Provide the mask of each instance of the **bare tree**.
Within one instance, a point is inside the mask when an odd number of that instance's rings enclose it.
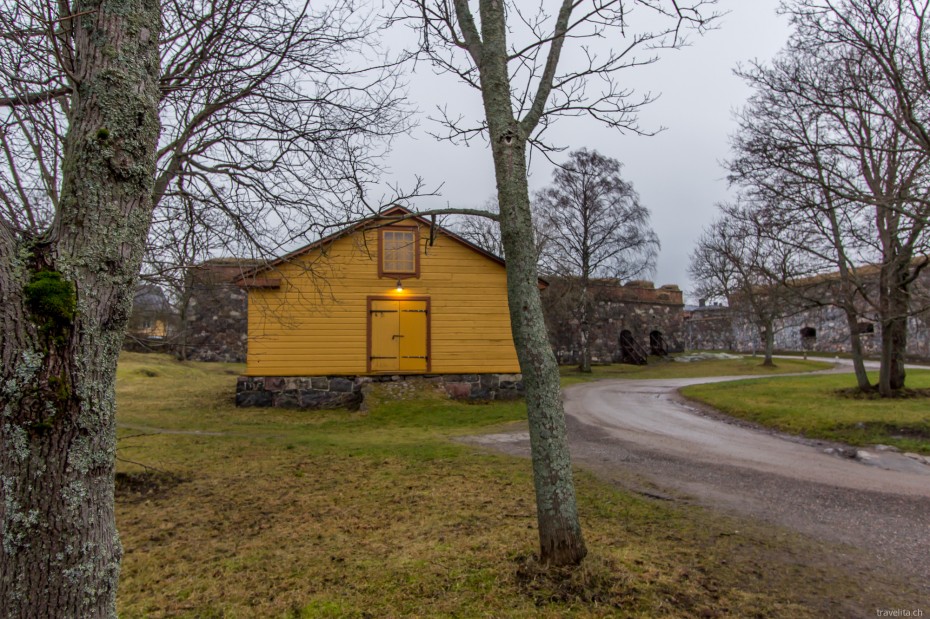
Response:
[[[622,178],[620,162],[595,152],[582,149],[570,153],[568,161],[554,170],[552,185],[537,194],[534,204],[536,218],[549,233],[549,240],[542,254],[543,271],[578,280],[575,308],[579,326],[581,358],[578,369],[583,372],[591,372],[591,340],[592,297],[590,286],[592,278],[614,278],[624,280],[640,277],[653,271],[660,244],[657,236],[649,225],[649,210],[641,204],[631,184]]]
[[[774,240],[789,244],[798,237],[804,241],[793,245],[796,251],[805,253],[825,271],[836,270],[839,284],[831,289],[826,301],[842,308],[849,328],[853,364],[858,385],[861,390],[871,390],[871,385],[865,367],[862,348],[857,330],[864,287],[855,266],[870,259],[868,243],[864,242],[868,222],[858,205],[830,191],[845,169],[834,157],[828,130],[822,127],[822,117],[801,100],[780,97],[779,90],[759,87],[738,117],[740,128],[733,141],[734,159],[729,162],[731,182],[738,185],[754,200],[779,206],[767,213]]]
[[[807,49],[842,47],[858,56],[870,68],[867,73],[849,75],[852,84],[868,96],[873,111],[894,125],[908,141],[930,155],[930,118],[928,114],[927,97],[930,90],[930,0],[791,0],[783,3],[782,10],[790,16],[797,33],[797,39]]]
[[[156,252],[188,234],[209,229],[200,224],[224,230],[223,243],[237,254],[272,255],[293,242],[377,210],[362,198],[379,171],[379,160],[390,137],[408,128],[409,113],[398,90],[401,59],[375,59],[371,42],[378,31],[377,18],[351,0],[338,0],[314,13],[306,0],[176,0],[163,3],[159,112],[162,128],[158,151],[150,257],[164,264]],[[58,38],[41,35],[8,39],[0,54],[0,71],[5,83],[0,105],[6,112],[0,120],[0,206],[19,227],[35,233],[53,217],[59,198],[63,138],[72,88],[65,73],[57,69]],[[8,0],[0,18],[5,31],[43,33],[56,22],[59,3],[42,0],[35,9]],[[347,63],[349,57],[365,68],[353,70]]]
[[[172,222],[189,220],[191,208],[209,222],[222,244],[240,254],[273,255],[296,238],[319,235],[324,229],[369,214],[374,208],[365,200],[369,184],[380,176],[380,160],[393,136],[409,128],[409,117],[400,88],[400,59],[387,58],[375,45],[380,23],[364,2],[337,0],[313,11],[309,0],[175,0],[162,6],[167,37],[162,45],[161,116],[164,129],[160,146],[156,198],[159,205],[152,231],[170,230]]]
[[[843,79],[847,81],[847,100],[839,103],[849,106],[851,118],[845,130],[859,135],[869,155],[862,157],[863,147],[851,146],[860,155],[866,205],[875,206],[875,228],[879,238],[881,268],[879,272],[878,311],[882,327],[882,346],[879,391],[887,396],[904,386],[905,375],[904,364],[911,286],[928,261],[917,257],[926,253],[927,169],[930,147],[930,43],[927,16],[930,5],[926,0],[799,0],[785,3],[784,11],[789,14],[796,29],[795,45],[807,53],[840,55],[845,59]]]
[[[771,66],[756,65],[740,72],[756,92],[740,118],[740,130],[733,144],[736,155],[730,166],[732,179],[751,193],[776,197],[771,201],[789,209],[781,218],[786,225],[805,226],[820,232],[820,243],[806,243],[801,249],[838,269],[843,286],[837,301],[846,312],[855,357],[862,357],[857,335],[861,299],[867,299],[881,319],[882,330],[882,366],[878,389],[886,396],[903,387],[907,318],[911,311],[908,289],[927,262],[919,257],[928,250],[928,157],[877,102],[896,98],[870,56],[842,42],[811,38],[809,26],[799,23],[806,13],[795,15],[796,31],[788,47]],[[861,265],[876,264],[878,286],[870,286]],[[856,362],[859,387],[869,389],[869,383],[860,360]],[[930,103],[929,92],[921,104]]]
[[[274,251],[275,242],[306,232],[313,219],[326,223],[324,207],[357,209],[384,139],[404,127],[406,116],[394,91],[396,72],[387,64],[372,63],[372,70],[354,71],[344,63],[349,55],[365,52],[375,24],[345,1],[315,14],[304,4],[280,0],[180,0],[162,4],[150,0],[0,1],[0,363],[0,566],[0,608],[6,617],[113,617],[121,551],[114,521],[113,486],[115,438],[114,384],[116,364],[152,220],[165,233],[165,246],[184,235],[183,227],[222,218],[241,239],[265,243],[264,251]]]
[[[691,256],[689,273],[697,283],[696,292],[703,298],[721,298],[727,300],[732,311],[744,311],[748,321],[756,327],[764,350],[763,366],[774,367],[773,357],[776,322],[803,306],[798,299],[798,280],[806,274],[801,261],[802,254],[795,249],[796,243],[783,242],[785,231],[768,229],[769,223],[764,214],[743,204],[720,205],[720,217],[705,228]]]
[[[543,138],[544,130],[558,117],[586,115],[619,129],[637,130],[634,113],[649,97],[634,102],[615,76],[624,69],[653,61],[656,48],[680,46],[682,29],[692,25],[701,31],[708,23],[700,11],[712,2],[698,0],[688,5],[678,2],[605,0],[588,4],[563,0],[552,15],[542,3],[531,9],[514,1],[477,0],[477,16],[468,0],[406,0],[409,13],[398,18],[408,20],[417,29],[421,52],[438,70],[454,76],[480,94],[484,113],[472,123],[440,110],[440,120],[452,141],[486,138],[494,163],[500,210],[501,237],[507,258],[509,303],[513,333],[526,388],[539,527],[541,561],[554,565],[579,563],[586,554],[578,518],[560,393],[558,367],[547,338],[537,286],[537,268],[527,177],[529,149],[549,149]],[[638,15],[633,6],[665,18],[659,31],[633,31],[631,20]],[[622,42],[599,54],[583,42],[606,37]],[[562,58],[566,43],[581,43],[577,58]],[[636,56],[637,50],[650,50],[647,57]]]

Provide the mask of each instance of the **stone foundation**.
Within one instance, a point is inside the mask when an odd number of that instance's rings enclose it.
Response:
[[[273,377],[256,377],[240,376],[237,381],[236,405],[242,407],[267,407],[321,409],[345,408],[356,410],[362,405],[367,386],[376,383],[400,383],[412,381],[423,381],[437,386],[453,399],[474,401],[513,400],[521,398],[525,394],[521,374],[460,374],[456,375],[401,375],[353,376]]]

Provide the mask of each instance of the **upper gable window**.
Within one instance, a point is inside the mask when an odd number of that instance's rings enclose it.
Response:
[[[395,277],[419,277],[419,228],[412,226],[393,226],[379,230],[379,253],[380,257],[379,270],[379,275]]]

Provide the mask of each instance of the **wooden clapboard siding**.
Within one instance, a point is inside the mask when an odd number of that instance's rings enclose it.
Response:
[[[403,292],[396,292],[396,277],[379,278],[377,230],[358,231],[279,263],[262,277],[281,279],[280,288],[250,288],[247,376],[363,375],[368,373],[368,301],[369,297],[397,299],[430,298],[430,373],[443,374],[474,373],[518,373],[519,368],[512,339],[506,293],[506,274],[503,265],[439,231],[430,247],[428,225],[414,220],[419,227],[420,277],[403,279]]]

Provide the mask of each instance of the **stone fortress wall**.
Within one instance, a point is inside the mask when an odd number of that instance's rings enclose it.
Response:
[[[843,309],[829,304],[837,278],[827,274],[805,290],[806,300],[797,301],[795,307],[786,310],[785,317],[775,321],[775,350],[780,351],[806,351],[824,353],[847,353],[851,351],[849,326]],[[729,306],[703,304],[697,307],[688,307],[685,311],[684,335],[686,348],[697,350],[728,350],[745,353],[762,351],[762,344],[757,327],[736,299],[731,299]],[[930,271],[924,270],[911,287],[911,314],[908,318],[907,356],[916,360],[930,360]],[[856,309],[859,314],[857,329],[866,356],[878,356],[881,348],[881,326],[874,308],[861,297]],[[871,296],[877,296],[876,292],[868,287],[870,282],[867,278],[864,283]]]
[[[620,338],[625,331],[645,352],[654,353],[657,344],[661,344],[664,352],[678,352],[687,348],[683,335],[683,293],[677,285],[664,285],[658,288],[650,281],[635,280],[622,284],[612,279],[591,280],[589,290],[592,300],[591,332],[592,344],[592,362],[597,363],[619,362],[621,358]],[[551,342],[560,364],[578,363],[580,359],[579,337],[580,327],[578,305],[581,294],[578,279],[552,278],[549,286],[541,293]]]
[[[232,258],[207,261],[190,269],[188,283],[189,300],[182,321],[182,327],[185,331],[183,342],[179,345],[184,347],[183,356],[188,359],[198,361],[244,362],[246,358],[248,325],[247,320],[247,291],[232,282],[245,270],[255,263],[251,261]]]

